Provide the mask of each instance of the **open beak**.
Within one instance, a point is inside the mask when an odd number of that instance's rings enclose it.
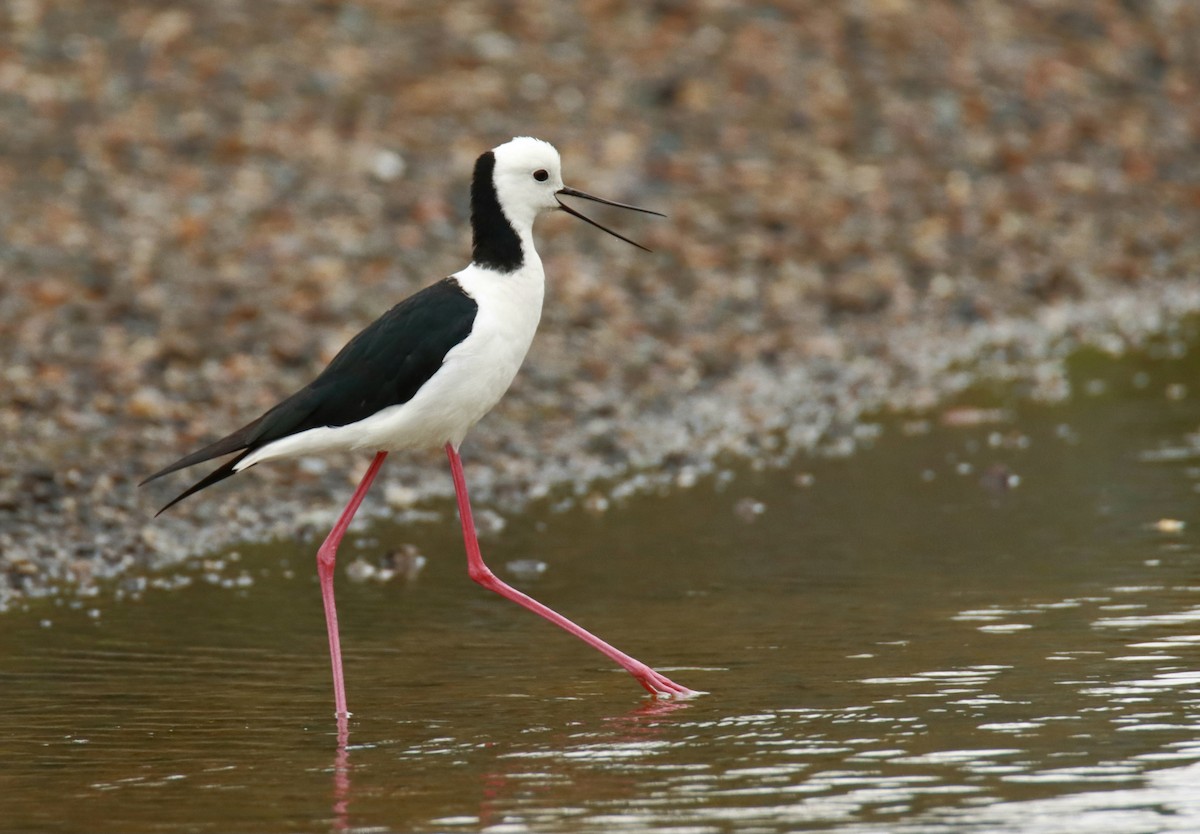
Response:
[[[561,209],[567,213],[586,222],[619,239],[647,252],[652,250],[602,225],[562,202],[560,195],[565,195],[619,208],[665,217],[662,213],[655,211],[604,199],[569,187],[564,187],[554,194]]]

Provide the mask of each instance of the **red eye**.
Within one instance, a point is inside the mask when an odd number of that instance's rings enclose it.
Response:
[[[544,182],[548,180],[549,176],[548,172],[544,169],[539,169],[533,173],[533,177],[540,182]]]

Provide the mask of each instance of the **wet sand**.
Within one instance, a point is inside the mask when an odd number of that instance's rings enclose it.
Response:
[[[588,500],[698,476],[729,454],[770,462],[819,448],[850,452],[862,417],[893,409],[929,411],[980,377],[1019,379],[1030,397],[1063,396],[1062,358],[1079,343],[1116,353],[1162,336],[1199,307],[1200,10],[1114,3],[976,6],[890,2],[851,8],[588,4],[572,15],[548,1],[513,8],[396,9],[393,4],[177,4],[144,7],[33,1],[16,7],[0,65],[0,342],[5,358],[0,394],[0,607],[65,586],[88,593],[103,578],[155,571],[238,540],[314,535],[327,526],[367,461],[338,458],[259,468],[153,519],[184,478],[138,492],[140,478],[194,447],[244,423],[311,378],[353,333],[404,296],[465,264],[468,251],[466,188],[474,156],[515,134],[534,133],[559,145],[570,185],[666,211],[669,220],[611,219],[656,252],[647,256],[566,218],[546,218],[537,233],[549,280],[544,324],[514,389],[463,445],[474,496],[502,516],[542,498]],[[391,460],[365,513],[395,515],[451,491],[438,453]]]

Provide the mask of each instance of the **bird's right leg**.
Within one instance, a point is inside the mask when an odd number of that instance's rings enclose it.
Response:
[[[349,717],[346,699],[333,582],[337,551],[341,541],[385,459],[388,453],[380,450],[376,455],[353,495],[317,553],[317,566],[326,619],[334,683],[335,701],[335,717],[342,719]]]
[[[702,693],[676,683],[644,663],[617,649],[585,629],[541,603],[500,580],[483,561],[475,529],[460,456],[452,444],[446,443],[445,450],[450,462],[460,517],[467,551],[469,576],[478,584],[526,608],[570,633],[607,656],[631,674],[655,698],[682,699],[694,697]]]

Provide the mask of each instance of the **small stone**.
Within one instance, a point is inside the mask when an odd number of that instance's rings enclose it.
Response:
[[[376,568],[364,559],[359,557],[347,565],[345,569],[346,576],[349,580],[357,583],[361,583],[373,579],[376,573]]]
[[[583,500],[582,505],[585,510],[593,514],[601,514],[607,511],[610,505],[609,499],[603,495],[597,492],[592,492]]]
[[[747,497],[741,499],[735,504],[734,511],[738,518],[745,522],[750,523],[756,521],[758,517],[765,513],[766,507],[765,503],[752,498]]]
[[[986,469],[979,478],[979,484],[986,491],[994,495],[999,495],[1007,492],[1020,484],[1020,477],[1014,473],[1006,466],[1002,464],[994,464]]]
[[[427,564],[427,558],[421,554],[414,544],[405,544],[400,548],[385,555],[381,561],[381,572],[385,570],[407,582],[415,580]]]
[[[548,568],[547,562],[534,559],[520,559],[508,562],[505,567],[509,574],[518,579],[527,581],[538,578],[544,574]]]
[[[397,153],[390,150],[384,149],[378,151],[372,156],[370,166],[371,176],[383,182],[392,182],[402,176],[406,168],[406,164],[403,158]]]
[[[699,476],[695,468],[690,466],[685,466],[677,474],[675,480],[675,485],[682,489],[689,489],[695,486],[699,480]]]
[[[478,534],[483,535],[493,534],[501,532],[506,526],[506,520],[497,512],[489,508],[485,508],[474,513],[475,526]]]
[[[413,506],[420,499],[420,494],[417,490],[400,484],[390,483],[385,486],[384,493],[384,499],[388,505],[397,508],[405,508]]]
[[[944,426],[953,427],[968,427],[999,423],[1009,421],[1012,417],[1007,410],[998,408],[984,408],[963,406],[949,409],[942,413],[940,421]]]

